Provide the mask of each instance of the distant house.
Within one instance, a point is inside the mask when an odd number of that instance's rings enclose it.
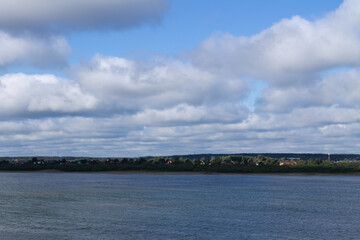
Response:
[[[283,161],[278,164],[281,166],[292,166],[297,165],[297,162],[295,161]]]

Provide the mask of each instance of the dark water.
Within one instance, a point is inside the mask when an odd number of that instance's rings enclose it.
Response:
[[[0,239],[161,239],[360,239],[360,177],[344,176],[289,176],[235,175],[162,175],[140,174],[94,174],[42,173],[0,173]]]

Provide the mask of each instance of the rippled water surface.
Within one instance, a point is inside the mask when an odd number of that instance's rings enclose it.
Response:
[[[188,239],[358,239],[360,235],[360,176],[274,176],[252,175],[166,175],[144,174],[96,174],[74,173],[0,173],[0,239]]]

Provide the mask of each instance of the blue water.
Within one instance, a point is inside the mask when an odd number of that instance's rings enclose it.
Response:
[[[164,175],[142,174],[95,174],[73,173],[0,173],[0,239],[156,239],[360,239],[360,176],[295,176],[231,175]]]

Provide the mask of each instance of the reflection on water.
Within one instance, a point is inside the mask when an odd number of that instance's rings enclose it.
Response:
[[[360,219],[360,177],[354,176],[273,176],[251,175],[163,175],[141,174],[95,174],[73,173],[0,173],[0,239],[345,239],[356,239],[360,233],[358,226]]]

